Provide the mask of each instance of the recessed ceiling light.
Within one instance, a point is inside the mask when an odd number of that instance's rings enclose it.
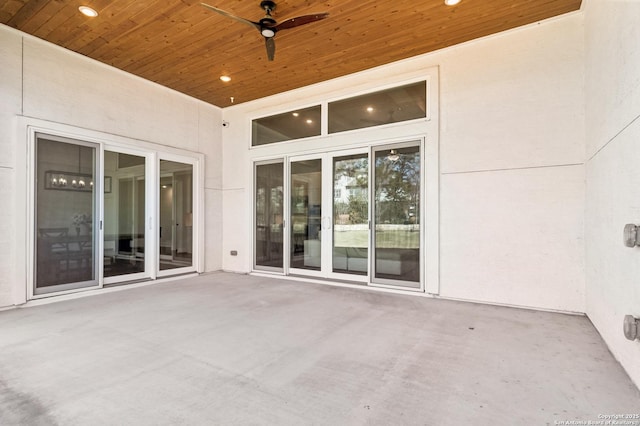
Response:
[[[307,119],[306,122],[308,124],[312,124],[313,122],[313,120],[309,119]]]
[[[449,6],[453,6],[459,4],[461,0],[444,0],[445,5]]]
[[[228,82],[232,80],[231,79],[230,77],[226,75],[222,75],[221,77],[220,75],[220,80],[224,82]]]
[[[299,113],[295,112],[291,114],[295,117],[298,117],[299,115]]]
[[[372,111],[373,113],[374,109],[373,107],[367,107],[367,108],[366,110],[371,113]]]
[[[79,9],[79,11],[83,14],[88,17],[96,17],[98,16],[98,12],[90,7],[86,6],[80,6]]]

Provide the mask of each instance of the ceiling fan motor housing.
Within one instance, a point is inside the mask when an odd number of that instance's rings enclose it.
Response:
[[[259,21],[260,25],[264,27],[274,27],[276,24],[276,20],[270,17],[270,16],[266,16],[268,17],[263,18]]]

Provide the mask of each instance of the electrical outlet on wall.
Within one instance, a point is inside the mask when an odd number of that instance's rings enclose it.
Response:
[[[627,224],[624,228],[623,234],[623,238],[625,246],[631,248],[635,247],[640,245],[638,229],[638,226],[634,224]]]
[[[625,337],[629,340],[633,341],[637,339],[640,340],[639,330],[639,326],[640,320],[631,315],[626,315],[624,319],[623,329]]]

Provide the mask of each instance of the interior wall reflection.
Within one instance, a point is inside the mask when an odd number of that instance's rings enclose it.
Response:
[[[145,207],[145,157],[109,151],[105,151],[104,158],[105,189],[104,196],[104,276],[108,277],[143,272],[145,271],[145,220],[146,216]]]
[[[255,266],[280,269],[284,268],[283,243],[283,219],[284,211],[283,162],[278,163],[256,165],[255,220]]]
[[[320,271],[321,267],[321,250],[322,192],[322,162],[320,159],[291,162],[291,222],[290,267],[296,268]]]
[[[53,140],[39,135],[36,139],[35,233],[36,242],[35,265],[35,294],[78,287],[97,285],[95,248],[96,198],[95,184],[96,170],[96,147]]]
[[[193,266],[193,165],[189,164],[165,160],[160,160],[160,177],[159,200],[160,207],[159,251],[160,259],[159,270],[165,270]]]

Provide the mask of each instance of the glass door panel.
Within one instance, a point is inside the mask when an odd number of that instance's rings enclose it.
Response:
[[[373,282],[397,286],[420,288],[420,189],[421,174],[420,165],[420,147],[418,145],[386,149],[375,150],[373,220],[374,218],[374,254],[373,261],[374,271]]]
[[[104,156],[105,177],[104,200],[104,236],[103,273],[104,277],[111,277],[141,273],[145,273],[145,247],[146,243],[145,224],[146,213],[145,208],[146,196],[145,192],[146,172],[145,157],[110,151],[105,151]]]
[[[168,270],[193,266],[193,165],[166,160],[160,160],[159,216],[159,271]]]
[[[258,269],[272,269],[282,271],[284,267],[283,235],[284,231],[283,223],[284,213],[284,176],[283,161],[273,163],[256,165],[255,170],[255,248],[254,267]]]
[[[369,226],[368,216],[369,212],[369,188],[368,183],[369,161],[367,153],[345,156],[333,157],[333,205],[332,272],[367,276],[368,268]]]
[[[63,141],[43,135],[37,135],[36,141],[35,236],[35,276],[34,295],[99,285],[96,271],[97,253],[95,235],[96,225],[97,199],[95,187],[96,177],[97,150],[95,145],[68,141]]]
[[[291,215],[290,226],[291,235],[290,242],[290,267],[300,269],[316,271],[321,271],[322,257],[321,235],[322,227],[322,160],[318,159],[291,161],[290,208]]]

